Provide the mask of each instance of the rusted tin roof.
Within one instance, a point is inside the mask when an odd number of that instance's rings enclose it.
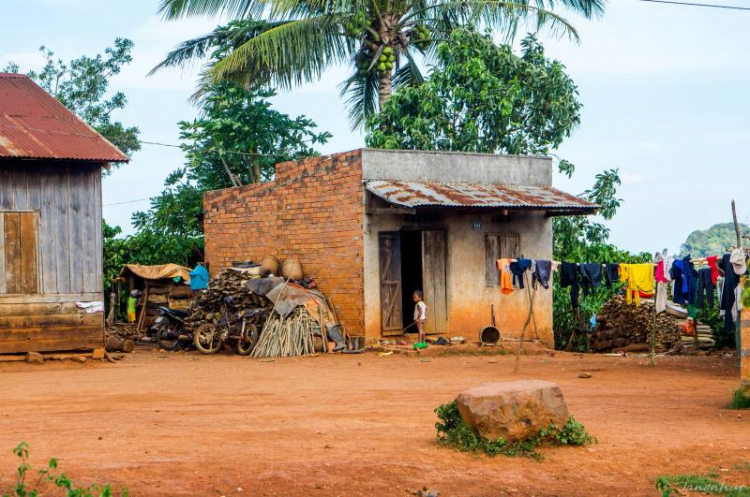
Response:
[[[129,160],[123,153],[31,80],[28,76],[16,74],[0,73],[0,158],[49,159],[58,159],[112,162],[125,162]]]
[[[375,195],[394,205],[410,208],[431,206],[514,209],[514,208],[559,211],[574,211],[582,214],[593,213],[598,209],[598,205],[551,187],[516,185],[447,183],[424,183],[378,180],[366,181],[366,189]]]

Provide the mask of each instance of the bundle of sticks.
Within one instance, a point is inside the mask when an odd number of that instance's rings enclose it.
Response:
[[[320,326],[316,320],[312,318],[304,307],[298,307],[290,315],[285,318],[273,312],[265,323],[258,342],[251,356],[258,358],[270,358],[300,356],[315,353],[314,334],[320,334]]]

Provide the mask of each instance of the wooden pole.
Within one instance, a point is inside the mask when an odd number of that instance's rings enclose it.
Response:
[[[736,205],[734,200],[732,200],[731,205],[732,207],[733,221],[736,234],[737,243],[736,247],[741,249],[742,243],[741,238],[738,221],[737,218],[736,209]]]
[[[738,352],[738,356],[741,364],[741,378],[740,385],[743,389],[746,396],[750,397],[750,308],[741,309],[740,322],[740,328],[741,332],[740,345]]]
[[[650,343],[649,360],[649,366],[656,366],[655,359],[655,350],[657,334],[657,320],[656,297],[654,301],[653,319],[652,326]],[[658,281],[657,285],[664,284],[664,283]],[[658,288],[657,291],[658,294]],[[697,330],[696,333],[697,336]]]
[[[520,342],[516,354],[516,358],[514,368],[514,373],[518,372],[520,368],[520,353],[524,350],[525,334],[526,330],[533,319],[533,321],[535,330],[538,338],[538,333],[534,314],[533,303],[533,296],[526,277],[525,271],[523,277],[527,282],[527,293],[529,297],[529,313],[523,327]],[[494,320],[494,308],[493,310],[493,322]]]

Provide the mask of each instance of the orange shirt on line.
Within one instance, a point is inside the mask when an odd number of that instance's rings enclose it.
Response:
[[[510,265],[511,259],[507,258],[499,259],[496,262],[497,267],[500,272],[500,290],[502,294],[507,295],[512,293],[513,291],[512,274],[511,276]]]

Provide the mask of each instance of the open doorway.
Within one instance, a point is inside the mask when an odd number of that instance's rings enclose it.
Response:
[[[422,232],[415,230],[401,231],[401,254],[402,258],[401,271],[401,276],[403,292],[402,298],[403,320],[404,329],[413,322],[413,316],[414,304],[412,295],[414,291],[423,289],[423,261]],[[417,333],[416,327],[411,327],[407,332]]]
[[[404,329],[413,322],[414,303],[412,295],[415,290],[422,289],[425,302],[428,306],[426,332],[430,334],[446,333],[448,328],[447,285],[447,232],[439,230],[405,230],[379,233],[381,301],[381,332],[383,336],[401,335]],[[408,332],[417,331],[410,328]]]

